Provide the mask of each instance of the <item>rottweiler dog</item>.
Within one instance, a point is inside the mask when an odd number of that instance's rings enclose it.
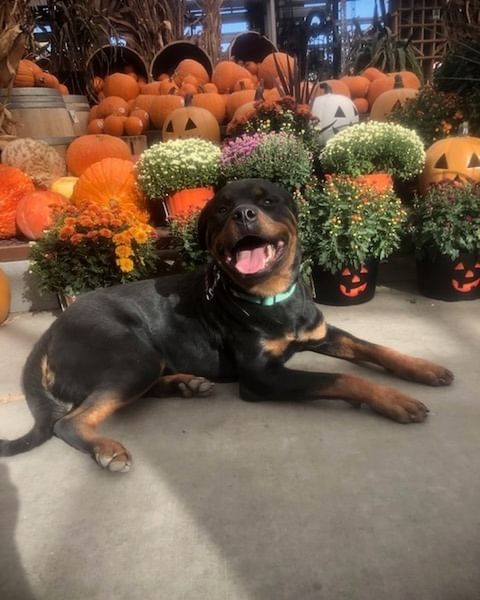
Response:
[[[429,411],[424,404],[398,391],[352,375],[308,372],[285,367],[285,362],[296,352],[308,350],[351,361],[377,364],[401,378],[435,386],[450,385],[454,376],[447,369],[422,359],[407,356],[385,346],[369,343],[326,323],[319,308],[299,274],[300,261],[295,202],[288,192],[263,179],[247,179],[226,184],[204,208],[198,220],[199,239],[213,259],[206,267],[194,272],[97,290],[81,297],[49,327],[34,347],[23,370],[23,388],[35,422],[31,431],[15,441],[0,440],[0,456],[12,455],[29,450],[55,435],[74,447],[91,455],[100,466],[111,471],[127,471],[131,465],[131,455],[123,445],[98,433],[97,428],[111,413],[143,396],[171,395],[202,396],[211,393],[214,381],[238,381],[240,398],[249,401],[271,400],[342,399],[356,407],[365,404],[377,412],[400,423],[422,423]]]

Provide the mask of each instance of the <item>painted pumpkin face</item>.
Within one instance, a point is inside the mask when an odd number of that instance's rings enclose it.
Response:
[[[172,139],[200,138],[214,142],[220,142],[220,128],[216,119],[210,111],[199,107],[187,106],[173,111],[167,118],[163,126],[162,135],[163,142]]]
[[[480,181],[480,138],[469,136],[460,136],[443,139],[438,141],[428,148],[426,152],[426,162],[419,186],[421,193],[425,192],[429,185],[444,180],[458,180],[462,182],[476,182]]]
[[[480,260],[470,259],[464,257],[456,262],[453,267],[453,272],[451,282],[452,287],[458,292],[462,294],[468,294],[470,293],[480,286]]]
[[[359,114],[355,105],[348,97],[338,94],[326,93],[325,95],[317,97],[314,101],[311,111],[313,116],[318,118],[320,122],[317,127],[319,134],[320,143],[325,144],[332,137],[340,131],[349,126],[359,122]]]
[[[355,298],[365,293],[368,286],[368,278],[369,270],[364,264],[358,269],[347,267],[342,270],[339,277],[339,289],[341,294],[349,298]]]

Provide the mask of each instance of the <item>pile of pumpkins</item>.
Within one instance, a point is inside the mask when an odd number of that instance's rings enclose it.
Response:
[[[67,95],[70,93],[68,88],[65,84],[61,83],[55,75],[45,71],[38,65],[34,62],[27,59],[22,59],[19,63],[14,81],[13,86],[18,88],[33,87],[50,88],[55,89],[63,95]]]

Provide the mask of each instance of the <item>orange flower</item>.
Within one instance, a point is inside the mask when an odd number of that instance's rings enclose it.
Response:
[[[96,230],[92,230],[86,233],[86,238],[90,239],[94,239],[98,237],[98,231]]]
[[[86,237],[82,234],[76,233],[75,234],[71,236],[70,241],[73,245],[77,245]]]
[[[67,239],[74,234],[75,234],[75,230],[73,226],[69,225],[62,227],[59,234],[60,238],[60,239],[65,240]]]
[[[140,227],[136,227],[132,229],[132,234],[136,242],[140,244],[145,243],[148,239],[148,235],[144,228]]]
[[[108,229],[104,227],[105,228],[100,229],[98,233],[99,235],[99,236],[107,238],[112,238],[112,232]]]
[[[86,215],[82,215],[79,219],[78,221],[81,226],[86,227],[93,227],[94,225],[94,223],[90,217]]]
[[[130,234],[129,230],[116,234],[113,236],[113,240],[115,244],[123,244],[128,245],[130,242],[132,238],[131,234]]]
[[[128,258],[121,258],[116,260],[116,264],[119,266],[121,271],[127,273],[132,271],[134,267],[134,264],[132,260]]]
[[[116,255],[120,258],[128,258],[133,255],[132,254],[132,249],[130,246],[124,245],[121,245],[117,246],[115,251]]]

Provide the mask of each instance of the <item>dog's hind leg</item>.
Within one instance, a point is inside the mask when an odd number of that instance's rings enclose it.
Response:
[[[114,391],[103,390],[92,393],[80,406],[58,421],[53,428],[56,436],[62,439],[70,445],[79,450],[90,454],[100,466],[111,471],[119,471],[124,472],[128,471],[131,465],[131,455],[123,445],[116,441],[102,436],[97,432],[97,428],[104,420],[118,409],[127,404],[126,400],[122,398]]]
[[[202,377],[198,377],[194,375],[181,373],[163,376],[159,380],[145,395],[153,397],[161,397],[179,394],[185,398],[194,397],[203,397],[208,395],[213,391],[214,383]]]

